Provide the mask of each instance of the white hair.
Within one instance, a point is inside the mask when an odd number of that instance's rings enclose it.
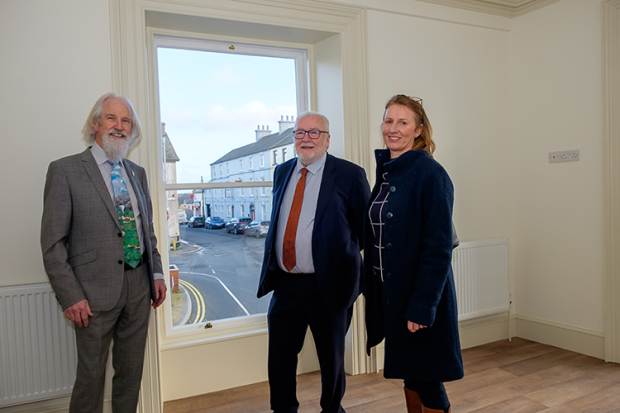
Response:
[[[109,92],[100,97],[93,107],[88,117],[82,130],[82,134],[84,139],[88,145],[93,145],[96,140],[96,133],[93,127],[93,122],[95,121],[100,124],[104,102],[109,99],[119,99],[123,101],[129,109],[132,115],[132,143],[138,139],[141,133],[141,124],[139,119],[130,100],[123,96]]]
[[[317,117],[321,119],[323,121],[326,132],[329,132],[329,121],[326,116],[323,115],[317,112],[311,111],[305,111],[298,115],[295,125],[294,130],[297,130],[300,120],[306,117]]]

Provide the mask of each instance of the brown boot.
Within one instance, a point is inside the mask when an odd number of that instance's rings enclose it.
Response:
[[[451,410],[450,406],[447,410],[439,410],[427,408],[422,405],[422,413],[451,413]]]
[[[407,413],[423,413],[423,407],[417,392],[404,388],[407,408]]]

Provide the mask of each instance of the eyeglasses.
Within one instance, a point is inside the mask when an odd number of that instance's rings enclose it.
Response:
[[[423,99],[418,97],[412,96],[407,96],[411,99],[417,102],[422,106],[423,106]]]
[[[329,133],[328,131],[312,130],[308,131],[300,130],[296,130],[293,132],[294,134],[295,139],[299,140],[303,139],[305,134],[307,133],[310,139],[316,140],[320,137],[321,133]]]

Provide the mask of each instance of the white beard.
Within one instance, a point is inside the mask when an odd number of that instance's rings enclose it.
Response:
[[[134,141],[123,131],[111,129],[102,136],[103,149],[105,153],[109,160],[116,162],[120,161],[124,158]],[[110,133],[119,133],[123,135],[125,139],[109,138]]]

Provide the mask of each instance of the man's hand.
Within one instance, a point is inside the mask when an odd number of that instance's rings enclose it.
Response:
[[[420,329],[425,328],[427,327],[413,322],[412,321],[408,321],[408,328],[410,332],[414,333]]]
[[[71,306],[64,310],[65,315],[67,319],[75,323],[79,327],[87,327],[89,324],[89,317],[93,315],[89,306],[88,301],[84,299]]]
[[[162,304],[166,297],[166,293],[167,289],[165,282],[166,281],[159,279],[154,280],[154,281],[156,293],[156,300],[152,303],[152,307],[155,309],[159,307]]]

